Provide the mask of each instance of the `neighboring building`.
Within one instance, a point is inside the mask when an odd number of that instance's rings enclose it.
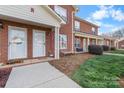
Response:
[[[116,47],[116,41],[115,43],[116,39],[115,38],[107,37],[104,36],[103,39],[104,37],[104,43],[103,44],[110,47]]]
[[[60,42],[59,40],[60,44],[60,51],[71,52],[73,53],[73,31],[74,17],[75,13],[77,10],[77,8],[75,6],[71,5],[49,5],[62,19],[66,21],[66,24],[62,25],[61,24],[60,31]]]
[[[103,42],[103,38],[100,36],[98,36],[98,28],[100,27],[92,23],[82,19],[78,17],[73,18],[75,19],[74,32],[73,30],[74,36],[74,47],[76,52],[87,52],[88,50],[88,45],[102,45],[103,44],[102,40]]]
[[[16,5],[14,6],[10,5],[4,6],[0,6],[0,31],[1,29],[0,36],[0,60],[1,62],[6,63],[11,60],[20,59],[29,59],[43,57],[47,57],[51,56],[56,59],[59,59],[59,29],[61,25],[61,24],[65,24],[65,21],[55,13],[52,9],[47,6],[30,5],[20,6]]]
[[[117,48],[120,49],[124,49],[124,38],[121,38],[117,40],[116,45],[117,43]]]

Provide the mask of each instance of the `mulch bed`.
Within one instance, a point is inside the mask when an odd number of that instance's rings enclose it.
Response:
[[[50,61],[49,63],[62,72],[68,76],[71,76],[77,68],[80,68],[78,67],[88,59],[94,57],[94,56],[88,53],[83,53],[85,54],[78,54],[72,55],[68,55],[64,57],[62,57],[58,60]]]
[[[5,69],[0,69],[0,88],[4,88],[9,77],[10,73],[12,69],[13,68],[3,68]]]
[[[124,88],[124,77],[121,77],[119,81],[120,86],[123,88]]]

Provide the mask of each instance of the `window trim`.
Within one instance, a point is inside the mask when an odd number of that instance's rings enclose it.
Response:
[[[66,23],[68,22],[68,10],[67,9],[62,7],[58,5],[54,5],[54,10]],[[66,16],[63,16],[67,18],[66,19],[65,21],[63,17],[62,18],[63,14],[61,17],[61,14],[57,13],[56,10],[57,6],[58,7],[66,11]],[[59,12],[60,12],[60,11],[59,10]]]
[[[92,41],[92,45],[96,45],[96,40],[92,39],[91,43]]]
[[[68,36],[64,34],[60,34],[59,37],[59,41],[60,47],[58,48],[63,49],[67,49],[68,40]],[[65,36],[66,37],[66,41],[63,42],[66,42],[66,47],[62,47],[61,42],[61,36]]]
[[[75,38],[75,48],[80,48],[81,46],[81,40],[79,38]],[[78,40],[78,44],[77,42]],[[78,45],[79,45],[79,46],[78,47]]]
[[[80,21],[75,20],[74,25],[75,23],[74,28],[76,31],[80,31],[81,27],[80,29],[81,26],[80,25]],[[79,28],[75,28],[78,27],[77,25],[76,27],[76,22],[79,23],[78,26],[79,24]]]
[[[96,34],[96,29],[97,28],[93,27],[91,29],[94,35]]]

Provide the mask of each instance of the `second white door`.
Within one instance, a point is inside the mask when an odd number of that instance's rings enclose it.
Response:
[[[86,39],[83,39],[83,51],[86,52],[87,52],[87,44]]]
[[[46,51],[45,44],[45,32],[43,31],[37,30],[33,30],[33,57],[40,57],[45,56],[45,49]]]

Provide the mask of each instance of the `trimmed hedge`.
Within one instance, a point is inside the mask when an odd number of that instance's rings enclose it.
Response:
[[[110,47],[106,45],[102,45],[103,49],[103,51],[109,51],[110,49]]]
[[[98,45],[89,45],[88,48],[89,53],[98,55],[102,55],[103,54],[103,50],[102,46]]]
[[[111,47],[110,50],[115,51],[117,49],[115,47]]]

